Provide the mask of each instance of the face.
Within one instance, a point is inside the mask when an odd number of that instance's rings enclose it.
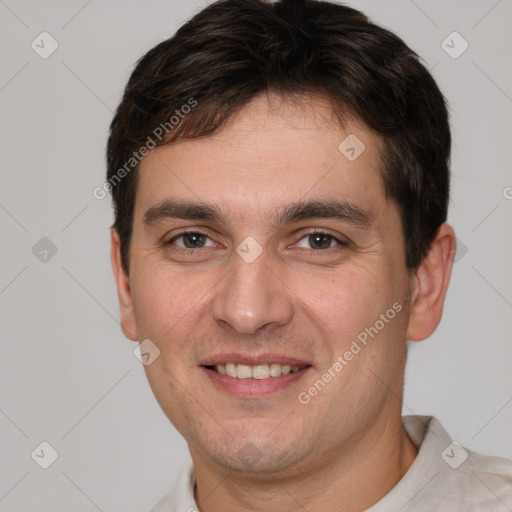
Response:
[[[194,461],[255,473],[300,471],[336,456],[399,413],[402,390],[412,275],[406,270],[403,233],[397,205],[385,197],[379,171],[382,141],[356,118],[339,126],[326,103],[319,99],[306,103],[291,103],[276,97],[257,97],[218,134],[153,149],[141,163],[134,217],[133,234],[122,321],[125,334],[132,339],[151,340],[161,353],[145,370],[153,391],[165,414],[188,441]],[[356,146],[354,136],[366,146]]]

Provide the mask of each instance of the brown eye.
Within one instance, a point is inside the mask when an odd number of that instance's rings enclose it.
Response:
[[[346,246],[342,241],[330,234],[322,232],[315,232],[309,234],[305,236],[299,241],[298,246],[305,249],[324,250],[330,249],[336,246]]]
[[[175,245],[180,248],[187,249],[197,249],[214,245],[208,236],[202,233],[198,232],[184,232],[174,237],[165,244],[168,245]],[[210,243],[207,242],[210,240]]]
[[[207,237],[198,233],[188,233],[182,236],[185,247],[190,248],[203,247],[205,243]]]
[[[315,249],[328,249],[330,246],[333,240],[332,236],[322,233],[309,234],[308,241],[311,247]]]

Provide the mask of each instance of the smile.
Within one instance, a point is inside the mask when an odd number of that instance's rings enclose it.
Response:
[[[250,365],[231,363],[219,364],[212,366],[207,366],[207,368],[216,372],[221,375],[241,379],[256,379],[260,380],[279,377],[282,375],[287,375],[291,373],[297,373],[306,368],[306,365],[295,365],[272,363],[266,364]]]

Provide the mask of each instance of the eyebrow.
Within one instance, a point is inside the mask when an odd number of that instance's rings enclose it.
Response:
[[[298,201],[281,207],[271,215],[271,222],[274,227],[289,223],[318,218],[339,220],[358,227],[367,228],[371,225],[373,218],[372,214],[349,202],[330,199],[326,200]],[[147,227],[165,220],[176,218],[188,220],[199,220],[228,225],[229,213],[222,208],[212,204],[168,199],[159,204],[149,208],[145,213],[143,223]]]

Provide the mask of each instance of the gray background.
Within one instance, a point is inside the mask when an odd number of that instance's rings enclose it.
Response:
[[[155,44],[170,36],[185,19],[205,5],[205,1],[43,1],[0,0],[0,43],[2,54],[0,73],[1,172],[0,193],[0,224],[1,238],[0,299],[2,356],[0,360],[0,510],[7,511],[147,511],[171,487],[189,458],[186,445],[162,413],[149,388],[140,362],[132,355],[136,344],[124,339],[118,323],[118,306],[109,260],[109,229],[112,219],[109,199],[95,200],[91,191],[104,182],[104,146],[110,120],[135,61]],[[410,346],[403,413],[435,414],[457,441],[474,450],[512,457],[512,273],[510,269],[512,200],[511,148],[512,132],[512,69],[510,65],[512,6],[511,0],[435,1],[418,0],[349,2],[403,37],[425,60],[451,104],[453,132],[453,192],[450,217],[461,243],[442,324],[430,340]],[[45,471],[30,456],[43,440],[49,442],[60,455]],[[456,30],[470,46],[458,59],[447,54],[441,43]],[[45,60],[30,45],[46,30],[60,46]],[[458,36],[446,40],[452,54],[463,47]],[[45,236],[58,248],[54,256],[47,240],[38,243]]]

